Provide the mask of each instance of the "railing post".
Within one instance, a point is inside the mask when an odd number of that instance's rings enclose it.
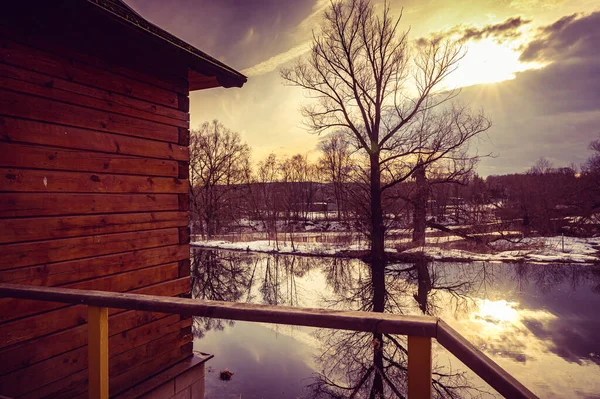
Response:
[[[430,399],[432,396],[432,366],[431,337],[412,336],[408,336],[408,399]]]
[[[109,360],[108,349],[108,308],[104,307],[88,306],[88,391],[90,399],[108,399],[109,395],[108,360]]]

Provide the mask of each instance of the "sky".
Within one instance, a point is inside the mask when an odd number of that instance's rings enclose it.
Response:
[[[595,0],[390,0],[389,4],[395,16],[402,12],[401,31],[409,30],[411,44],[425,37],[450,36],[464,40],[467,54],[446,84],[462,89],[457,100],[476,111],[482,109],[492,120],[493,127],[470,147],[475,152],[492,155],[481,160],[476,171],[482,176],[523,172],[544,156],[555,166],[580,165],[591,155],[587,145],[600,136],[600,3]],[[218,88],[194,92],[190,96],[191,128],[196,128],[205,121],[217,119],[227,127],[239,133],[252,149],[253,162],[258,162],[272,152],[280,156],[290,156],[299,153],[315,160],[318,155],[317,145],[321,137],[308,131],[299,108],[308,101],[302,89],[285,85],[278,71],[306,54],[311,44],[313,31],[318,33],[324,11],[329,4],[328,0],[124,0],[135,10],[150,21],[248,76],[248,81],[243,88]],[[376,9],[382,9],[381,1],[373,0]]]

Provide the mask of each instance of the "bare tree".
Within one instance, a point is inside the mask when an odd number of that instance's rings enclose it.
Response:
[[[589,149],[595,152],[588,158],[588,159],[585,163],[582,168],[585,173],[600,175],[600,139],[592,141],[589,145]]]
[[[228,129],[216,120],[210,123],[206,122],[197,130],[191,131],[190,144],[190,175],[192,216],[196,221],[203,237],[211,237],[220,232],[224,225],[233,221],[240,213],[235,211],[241,203],[246,187],[245,183],[250,173],[250,148],[242,142],[239,134]]]
[[[300,154],[297,154],[291,157],[283,159],[280,163],[280,170],[282,189],[284,194],[285,210],[287,221],[303,219],[307,219],[313,204],[316,191],[315,178],[316,180],[315,166],[308,161],[307,157]]]
[[[374,273],[382,273],[386,262],[384,249],[385,231],[382,203],[382,195],[384,191],[409,178],[417,168],[428,165],[444,158],[454,159],[466,153],[459,151],[469,140],[490,127],[490,123],[481,113],[473,114],[465,107],[442,105],[457,96],[457,91],[444,89],[441,84],[456,68],[464,53],[461,46],[446,40],[422,40],[414,50],[410,50],[406,32],[399,32],[400,18],[391,17],[389,6],[385,6],[381,15],[376,15],[369,0],[349,0],[342,2],[334,2],[325,13],[325,21],[320,32],[314,35],[310,56],[298,62],[294,67],[282,70],[281,74],[288,84],[306,89],[314,101],[301,109],[309,126],[315,133],[343,129],[369,159],[369,202],[371,262]]]
[[[319,168],[324,178],[324,181],[331,184],[336,207],[338,221],[342,219],[342,214],[347,217],[347,187],[350,182],[350,177],[353,167],[352,150],[351,146],[343,132],[339,131],[326,137],[319,145],[322,154],[319,160]]]
[[[251,196],[255,199],[257,211],[262,221],[264,229],[270,239],[274,239],[278,249],[278,233],[277,225],[280,208],[280,202],[277,198],[276,183],[279,179],[280,170],[279,169],[279,163],[275,154],[271,153],[270,155],[258,164],[257,173],[257,178],[258,192]]]

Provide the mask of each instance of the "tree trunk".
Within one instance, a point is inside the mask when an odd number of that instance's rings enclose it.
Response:
[[[385,372],[383,358],[383,351],[384,347],[383,334],[379,333],[373,333],[373,356],[374,376],[373,383],[369,398],[372,399],[376,399],[383,398],[384,386],[383,373]],[[384,259],[381,264],[372,263],[372,271],[371,275],[372,279],[373,295],[373,311],[383,313],[385,309],[385,275],[384,273],[385,263]]]
[[[429,195],[429,189],[425,173],[425,167],[421,164],[415,171],[414,173],[416,185],[416,192],[413,203],[414,210],[413,215],[413,233],[412,242],[420,246],[426,245],[425,244],[427,203]]]
[[[371,264],[373,271],[382,273],[385,266],[385,252],[384,248],[385,230],[383,220],[381,185],[380,181],[381,175],[379,160],[379,154],[377,153],[370,156],[370,207],[371,213],[370,217],[371,221]]]
[[[418,303],[421,310],[424,314],[427,314],[428,300],[428,296],[430,292],[432,287],[431,280],[428,268],[428,262],[424,260],[419,260],[415,263],[415,267],[417,271],[418,289],[418,293],[413,295],[415,299]]]

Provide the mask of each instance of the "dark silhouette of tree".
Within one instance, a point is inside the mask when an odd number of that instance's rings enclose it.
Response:
[[[323,351],[317,360],[322,369],[311,385],[311,398],[405,398],[407,393],[407,375],[408,357],[406,337],[387,334],[330,330],[319,330],[318,337],[323,344]],[[373,311],[376,307],[390,313],[405,314],[407,305],[401,301],[401,297],[407,297],[414,286],[412,273],[416,271],[419,293],[414,297],[429,309],[427,302],[432,290],[445,290],[463,298],[467,298],[467,293],[473,287],[472,283],[460,280],[450,281],[448,276],[438,278],[436,274],[430,275],[427,262],[413,265],[395,265],[385,270],[385,282],[373,279],[374,274],[368,268],[366,273],[362,273],[363,266],[357,260],[348,260],[343,263],[344,271],[339,270],[341,265],[335,262],[323,266],[326,270],[327,281],[337,295],[328,301],[328,305],[337,308],[347,308],[364,311]],[[465,374],[453,372],[435,365],[432,378],[434,398],[448,398],[477,397],[481,392],[469,384]]]
[[[190,182],[192,219],[197,221],[197,225],[203,237],[212,237],[220,232],[224,226],[228,226],[242,215],[242,200],[246,194],[246,183],[250,173],[250,148],[242,142],[239,134],[228,129],[216,120],[210,123],[206,122],[198,129],[191,131],[190,140]]]
[[[279,219],[280,203],[277,197],[277,185],[275,184],[279,179],[279,164],[276,155],[272,153],[269,156],[258,164],[257,177],[258,192],[253,195],[257,212],[262,221],[264,228],[268,235],[269,239],[274,239],[278,248],[278,227],[277,223]]]
[[[345,135],[341,132],[336,132],[326,137],[326,138],[318,144],[322,154],[319,160],[319,167],[324,181],[331,184],[333,189],[333,196],[335,201],[337,214],[337,221],[341,220],[343,215],[346,219],[348,215],[348,191],[351,180],[351,175],[354,168],[352,156],[353,150]]]
[[[457,161],[468,157],[465,147],[469,140],[490,127],[490,122],[481,114],[472,114],[467,108],[459,106],[441,106],[456,96],[457,92],[441,86],[444,79],[455,70],[464,53],[459,45],[443,40],[423,40],[413,53],[409,48],[407,33],[399,31],[400,18],[393,19],[388,6],[384,7],[382,15],[376,15],[370,2],[365,0],[351,0],[343,2],[333,2],[325,14],[325,21],[320,32],[315,34],[310,56],[292,68],[282,70],[282,76],[289,84],[306,89],[313,99],[302,111],[310,128],[317,134],[331,129],[342,130],[368,160],[369,206],[371,253],[371,264],[374,272],[382,275],[386,260],[384,248],[385,231],[382,195],[389,188],[408,179],[418,167],[431,164],[445,158]]]
[[[250,300],[249,295],[255,270],[258,261],[247,254],[214,250],[197,250],[193,252],[191,267],[191,277],[192,297],[199,299],[238,302]],[[226,324],[233,325],[233,321],[227,321],[212,318],[194,317],[194,335],[200,337],[210,330],[222,330]]]

